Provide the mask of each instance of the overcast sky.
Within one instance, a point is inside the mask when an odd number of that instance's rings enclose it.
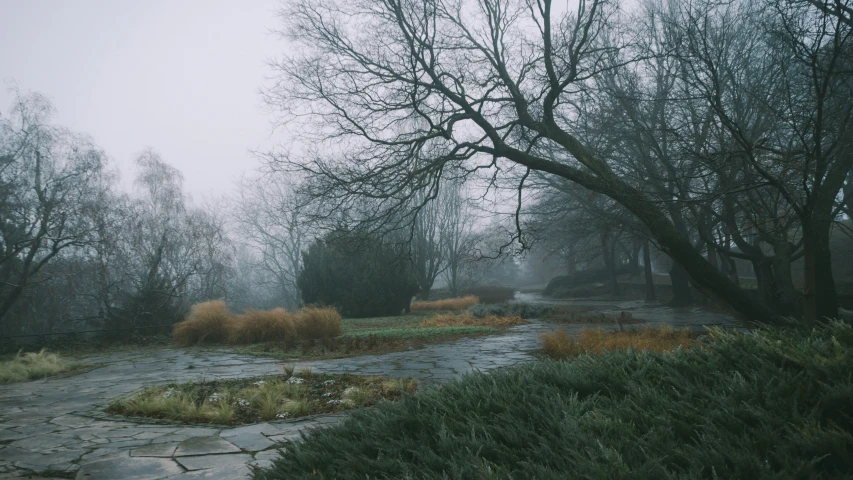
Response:
[[[258,91],[269,72],[265,61],[281,54],[286,45],[269,32],[279,24],[275,16],[278,0],[147,0],[143,1],[95,0],[0,0],[0,80],[4,81],[0,95],[0,113],[7,114],[11,99],[6,82],[13,79],[21,89],[40,92],[52,99],[58,112],[55,123],[89,134],[119,165],[124,182],[130,182],[132,160],[147,145],[184,173],[186,189],[196,198],[230,190],[237,177],[257,164],[248,150],[272,146],[269,116],[264,113]]]

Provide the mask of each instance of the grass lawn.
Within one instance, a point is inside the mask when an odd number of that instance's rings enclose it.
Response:
[[[329,413],[371,405],[381,400],[394,400],[416,389],[416,381],[407,379],[393,379],[371,376],[316,374],[309,372],[290,372],[283,375],[245,379],[192,382],[151,387],[135,395],[115,401],[106,409],[108,413],[131,416],[173,420],[180,422],[209,423],[231,425],[247,424],[279,419],[296,418],[316,414]]]
[[[38,352],[19,353],[4,359],[0,359],[0,383],[9,383],[20,382],[38,379],[60,374],[81,371],[88,368],[74,361],[62,357],[54,353],[48,353],[45,348]]]
[[[697,347],[666,352],[615,351],[598,355],[583,355],[562,361],[544,360],[487,374],[476,373],[400,400],[357,411],[343,423],[314,432],[304,441],[286,444],[286,452],[269,468],[255,474],[257,480],[308,478],[343,479],[385,478],[606,479],[704,479],[853,478],[853,329],[848,325],[836,324],[813,330],[770,330],[749,334],[714,333]]]
[[[460,338],[498,333],[507,329],[506,325],[491,326],[485,325],[461,325],[427,326],[421,325],[442,312],[420,311],[404,315],[353,319],[345,317],[342,321],[343,335],[326,340],[304,341],[292,346],[287,346],[277,342],[263,343],[233,348],[238,352],[289,360],[323,359],[382,353],[420,348],[428,344],[446,342]]]

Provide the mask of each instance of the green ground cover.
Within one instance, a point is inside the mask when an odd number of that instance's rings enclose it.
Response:
[[[629,351],[580,356],[566,361],[545,360],[488,374],[477,373],[398,401],[355,412],[341,424],[314,432],[304,441],[287,444],[285,454],[270,468],[255,474],[257,480],[305,478],[347,479],[381,478],[702,479],[852,478],[853,466],[853,328],[837,323],[813,330],[768,330],[750,334],[732,334],[715,331],[696,348],[657,353]]]

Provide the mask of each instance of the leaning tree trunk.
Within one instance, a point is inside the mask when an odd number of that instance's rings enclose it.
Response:
[[[645,241],[642,246],[642,250],[644,266],[646,297],[645,297],[647,301],[655,301],[656,299],[653,274],[651,264],[651,259],[650,255],[649,242]]]
[[[640,191],[626,182],[613,172],[595,162],[595,156],[573,137],[560,130],[552,120],[547,123],[549,136],[576,158],[595,168],[595,174],[590,174],[559,163],[540,159],[505,147],[499,148],[499,153],[529,168],[557,175],[607,196],[622,205],[646,226],[661,250],[686,270],[696,286],[705,294],[729,306],[746,321],[777,324],[787,323],[784,318],[754,299],[715,268],[696,250],[686,234],[678,230],[657,203],[648,198]]]

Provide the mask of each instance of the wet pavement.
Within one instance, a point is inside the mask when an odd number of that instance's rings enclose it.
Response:
[[[102,411],[111,401],[147,386],[165,383],[251,377],[280,373],[282,361],[230,353],[226,351],[164,348],[134,350],[87,358],[86,363],[104,365],[82,374],[0,386],[0,478],[72,478],[92,480],[105,479],[247,479],[252,468],[266,466],[280,454],[280,442],[299,438],[312,429],[335,423],[345,417],[344,413],[232,427],[157,424],[106,415]],[[560,327],[575,331],[583,326],[535,322],[511,328],[504,334],[459,340],[408,351],[331,360],[299,362],[298,368],[309,368],[318,373],[347,373],[419,378],[424,384],[436,384],[472,371],[486,371],[534,360],[533,352],[540,347],[539,334]],[[540,303],[595,306],[605,312],[630,311],[635,318],[680,326],[714,325],[735,326],[734,318],[697,309],[677,309],[640,302],[597,302],[551,300],[528,294],[519,294],[518,300]]]

